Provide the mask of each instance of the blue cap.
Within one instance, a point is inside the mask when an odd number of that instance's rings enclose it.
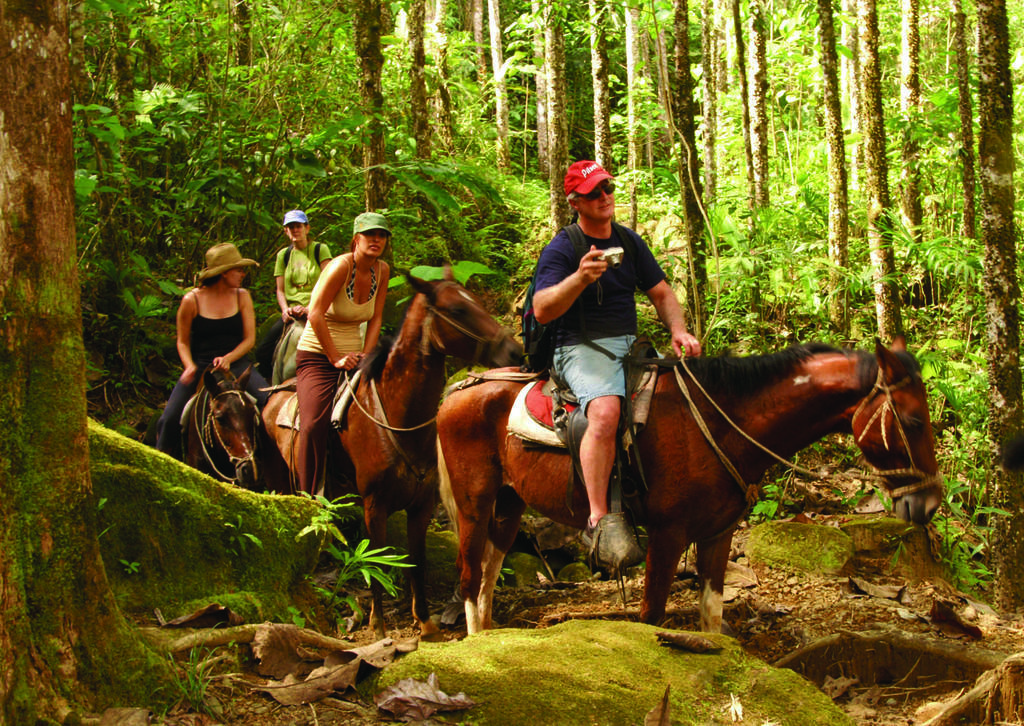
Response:
[[[305,213],[300,210],[293,210],[287,212],[284,217],[283,226],[287,226],[288,224],[297,222],[304,224],[308,224],[308,219]]]

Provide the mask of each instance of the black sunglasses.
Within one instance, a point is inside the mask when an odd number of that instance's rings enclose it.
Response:
[[[588,193],[579,195],[589,200],[597,200],[601,198],[602,194],[606,194],[610,195],[614,194],[615,186],[613,182],[607,182]]]

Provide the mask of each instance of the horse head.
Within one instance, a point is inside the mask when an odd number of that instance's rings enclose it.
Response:
[[[903,338],[897,338],[889,350],[876,340],[877,375],[869,393],[858,404],[851,419],[853,434],[867,461],[876,468],[893,500],[896,514],[904,520],[922,524],[929,522],[943,500],[944,490],[942,477],[938,474],[933,431],[931,426],[926,392],[916,360],[907,352]]]
[[[222,479],[233,480],[240,486],[254,490],[257,484],[258,472],[255,456],[259,416],[254,403],[247,395],[245,391],[251,372],[251,366],[236,379],[230,372],[215,371],[208,367],[203,374],[203,385],[209,397],[208,406],[202,423],[201,438],[207,448],[223,450],[234,469],[233,477],[222,471],[215,459],[218,455],[213,451],[206,451],[207,462]]]
[[[488,313],[480,299],[455,280],[449,265],[445,265],[444,279],[436,281],[423,280],[407,275],[407,280],[414,289],[426,297],[428,318],[423,327],[424,346],[431,346],[440,353],[491,367],[518,365],[522,357],[522,346]]]

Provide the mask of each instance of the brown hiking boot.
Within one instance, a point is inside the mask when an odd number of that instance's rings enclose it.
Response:
[[[610,570],[614,574],[623,573],[626,569],[639,563],[645,559],[646,553],[639,545],[623,512],[605,514],[595,527],[591,528],[589,524],[580,537],[587,547],[593,565]]]

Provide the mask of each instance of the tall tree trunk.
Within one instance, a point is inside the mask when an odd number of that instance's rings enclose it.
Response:
[[[628,185],[629,191],[629,227],[636,229],[638,217],[638,192],[635,173],[639,168],[639,113],[638,109],[640,84],[638,74],[639,56],[638,47],[639,19],[640,11],[634,0],[627,0],[625,8],[626,91],[627,99],[627,169],[631,175]]]
[[[229,6],[231,11],[232,31],[235,41],[235,63],[239,66],[250,66],[252,62],[251,15],[248,0],[230,0]]]
[[[847,283],[848,259],[848,196],[842,112],[839,90],[838,71],[838,57],[835,40],[832,0],[817,0],[821,59],[824,81],[823,96],[825,116],[825,133],[828,150],[829,206],[828,241],[829,257],[832,267],[830,274],[828,295],[830,302],[829,309],[832,325],[846,337],[849,332],[849,288]]]
[[[707,288],[705,226],[701,207],[700,156],[695,137],[695,103],[693,97],[693,80],[690,67],[689,12],[687,0],[674,0],[674,26],[675,42],[674,57],[676,90],[673,107],[674,124],[680,140],[679,173],[686,234],[686,242],[690,276],[686,297],[691,332],[700,339],[704,334],[706,315],[704,303]]]
[[[488,14],[495,109],[496,145],[497,165],[500,170],[507,173],[511,167],[509,148],[509,113],[508,109],[505,76],[505,67],[503,55],[503,38],[500,14],[500,0],[488,0]]]
[[[364,184],[364,205],[367,210],[384,209],[387,204],[387,177],[381,166],[385,160],[383,117],[384,102],[382,88],[383,55],[381,41],[384,20],[383,16],[384,10],[382,0],[356,0],[353,19],[356,53],[359,59],[360,75],[359,88],[363,111],[367,118],[367,123],[363,147],[363,166],[366,174]]]
[[[714,0],[703,0],[702,25],[702,71],[703,93],[702,130],[704,165],[704,197],[711,204],[716,196],[717,178],[716,139],[717,139],[718,89],[717,79],[720,72],[720,55],[715,6]]]
[[[549,144],[549,132],[548,117],[549,107],[547,83],[545,29],[540,0],[531,0],[531,14],[534,19],[533,28],[533,40],[536,92],[537,161],[538,165],[538,172],[541,178],[548,179],[551,175]]]
[[[754,187],[753,155],[751,144],[751,115],[745,56],[746,52],[740,10],[740,0],[732,0],[732,12],[736,52],[737,74],[740,81],[740,93],[742,101],[742,121],[747,179],[749,192],[749,203],[752,207],[755,196]]]
[[[606,167],[612,162],[612,140],[610,126],[610,106],[609,93],[607,40],[605,27],[610,10],[607,0],[588,0],[588,14],[590,25],[591,66],[593,79],[594,145],[595,161]]]
[[[904,223],[915,241],[919,240],[922,221],[919,160],[919,145],[914,133],[914,127],[917,122],[921,103],[919,68],[920,41],[918,0],[902,0],[901,47],[901,110],[903,117],[903,124],[901,148],[902,154],[902,163],[900,175],[901,197],[901,210]]]
[[[842,42],[849,51],[849,55],[842,55],[841,63],[843,95],[848,101],[848,133],[858,137],[861,131],[860,71],[859,34],[855,23],[842,23]],[[863,166],[863,143],[853,141],[850,150],[850,172],[849,177],[850,185],[854,190],[859,188],[859,171]],[[842,8],[845,15],[850,18],[856,19],[858,13],[857,0],[842,0]]]
[[[39,0],[29,3],[6,3],[0,14],[0,180],[0,371],[5,386],[0,406],[0,613],[0,724],[62,723],[71,711],[101,710],[115,702],[130,703],[133,698],[148,698],[154,688],[152,662],[123,619],[108,584],[99,551],[88,456],[85,370],[75,236],[68,7],[66,0]]]
[[[566,113],[566,91],[564,34],[565,8],[554,0],[542,0],[545,20],[545,38],[548,99],[549,157],[550,161],[549,194],[552,232],[568,222],[569,206],[564,193],[563,179],[569,165],[568,140],[568,121]]]
[[[425,72],[425,30],[426,0],[412,0],[409,7],[408,20],[411,63],[410,70],[410,112],[412,128],[412,135],[416,145],[415,156],[420,159],[429,159],[431,155],[431,136],[429,120],[429,101],[427,95]]]
[[[455,145],[455,135],[449,86],[448,47],[448,38],[445,24],[448,12],[448,0],[436,0],[433,24],[433,34],[436,47],[437,87],[434,98],[437,122],[436,127],[438,138],[444,150],[449,153],[453,152]]]
[[[488,50],[484,6],[485,0],[471,0],[471,6],[472,26],[475,49],[477,82],[482,89],[485,85],[487,77],[488,57]]]
[[[876,0],[860,0],[859,22],[862,84],[861,95],[865,143],[865,187],[867,207],[867,231],[873,270],[876,314],[879,336],[887,343],[902,333],[901,311],[895,281],[895,269],[891,222],[886,216],[890,211],[890,202],[885,132],[881,96],[881,71],[878,52],[879,42]]]
[[[989,402],[988,408],[989,434],[997,445],[1021,429],[1022,421],[1022,387],[1020,366],[1019,315],[1020,290],[1017,277],[1016,236],[1014,221],[1013,103],[1008,22],[1005,0],[978,0],[979,116],[979,159],[982,199],[981,231],[985,246],[984,281],[987,315]],[[1020,476],[996,470],[993,474],[994,505],[1009,512],[1008,516],[994,518],[993,547],[997,604],[1006,611],[1024,606],[1024,575],[1019,564],[1024,560],[1024,492]]]
[[[976,238],[976,190],[973,115],[969,77],[969,65],[970,57],[968,53],[965,28],[966,22],[961,0],[951,0],[951,9],[954,22],[953,44],[956,56],[958,96],[958,111],[960,122],[960,138],[961,180],[963,188],[963,212],[960,233],[962,237],[972,239]]]
[[[767,67],[767,26],[765,0],[750,0],[751,22],[751,34],[750,71],[752,84],[750,89],[752,169],[753,175],[753,201],[755,208],[762,209],[769,207],[769,178],[768,155],[769,131],[767,110],[768,92]]]

